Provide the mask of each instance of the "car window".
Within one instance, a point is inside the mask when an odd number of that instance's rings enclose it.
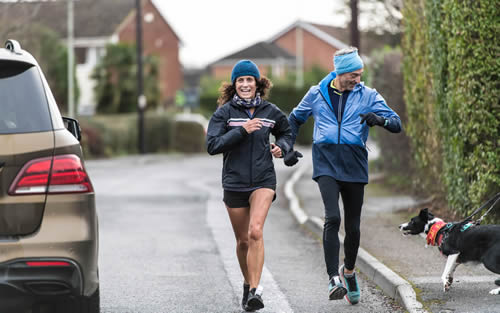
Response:
[[[0,61],[0,134],[5,134],[35,132],[47,131],[52,130],[52,126],[46,97],[40,75],[36,66],[28,63],[8,61]]]

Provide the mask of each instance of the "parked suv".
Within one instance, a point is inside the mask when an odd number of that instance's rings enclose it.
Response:
[[[62,118],[50,89],[37,61],[14,40],[8,40],[5,48],[0,48],[0,312],[72,312],[99,313],[98,244],[98,225],[93,187],[84,166],[80,138],[80,128],[76,119]]]

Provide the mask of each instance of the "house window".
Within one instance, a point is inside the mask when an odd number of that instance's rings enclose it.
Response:
[[[85,64],[87,61],[87,48],[83,47],[76,47],[75,50],[75,60],[77,64]]]
[[[154,14],[150,12],[149,12],[145,14],[144,17],[145,22],[150,23],[154,21]]]

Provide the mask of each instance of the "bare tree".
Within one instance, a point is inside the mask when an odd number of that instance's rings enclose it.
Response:
[[[356,5],[358,24],[358,29],[365,30],[375,30],[381,32],[387,31],[393,33],[397,33],[401,32],[402,26],[402,18],[403,0],[357,0],[357,7]],[[351,16],[351,21],[353,21],[353,17],[354,15],[352,11],[353,0],[343,0],[344,5],[337,8],[334,12],[335,14],[339,14],[347,16]]]
[[[30,1],[12,1],[0,0],[0,39],[5,40],[14,34],[19,34],[26,30],[35,19],[40,9],[41,3],[26,3]],[[15,18],[16,23],[12,23]]]

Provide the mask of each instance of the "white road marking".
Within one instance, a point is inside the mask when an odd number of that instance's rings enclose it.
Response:
[[[300,166],[293,174],[292,176],[285,184],[284,190],[286,198],[290,201],[290,209],[292,213],[295,217],[298,222],[302,225],[307,221],[308,217],[304,210],[300,206],[299,200],[296,194],[293,189],[295,184],[301,177],[310,166]]]

